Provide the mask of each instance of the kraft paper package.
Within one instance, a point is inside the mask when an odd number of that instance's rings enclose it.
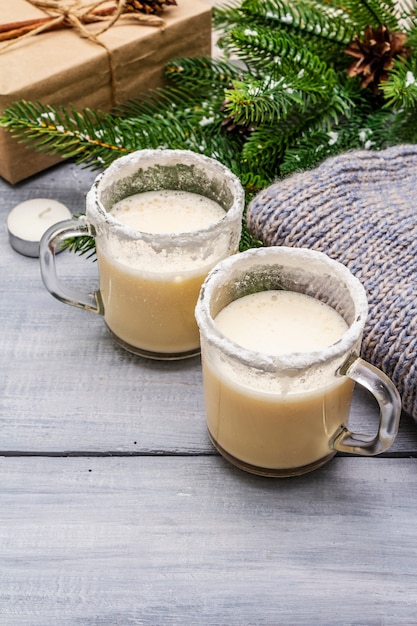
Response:
[[[17,42],[1,52],[7,42],[0,42],[0,113],[11,103],[22,99],[54,105],[72,105],[78,110],[88,107],[97,110],[108,111],[114,106],[163,85],[164,66],[174,57],[210,55],[211,51],[211,7],[202,0],[179,0],[177,5],[168,6],[162,14],[163,26],[148,26],[121,19],[98,37],[105,45],[100,45],[82,36],[74,29],[69,28],[33,35]],[[58,162],[60,158],[38,153],[26,143],[21,143],[4,129],[0,128],[0,176],[14,184]],[[43,17],[47,14],[25,0],[0,0],[0,25]],[[91,33],[103,28],[103,23],[87,25]]]

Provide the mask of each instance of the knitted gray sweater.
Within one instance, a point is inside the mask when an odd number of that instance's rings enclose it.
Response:
[[[417,419],[417,146],[402,145],[379,152],[354,151],[329,159],[314,170],[299,173],[271,185],[256,196],[247,209],[247,223],[250,231],[267,245],[279,245],[305,247],[321,251],[346,265],[365,287],[369,302],[369,315],[364,333],[362,357],[385,372],[393,381],[401,395],[404,410]]]

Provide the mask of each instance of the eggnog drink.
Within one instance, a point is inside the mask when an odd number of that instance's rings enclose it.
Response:
[[[130,346],[154,353],[184,353],[199,347],[199,334],[194,315],[194,310],[201,284],[214,263],[194,265],[190,262],[190,270],[184,270],[184,261],[177,267],[174,259],[167,270],[166,264],[160,266],[154,261],[136,269],[133,263],[121,261],[98,247],[97,252],[100,269],[100,291],[104,306],[106,323],[115,336]],[[117,221],[143,233],[192,233],[222,219],[226,213],[222,207],[214,201],[200,195],[183,191],[161,190],[141,193],[124,198],[113,206],[110,213]]]
[[[230,376],[230,370],[220,360],[214,364],[203,354],[203,369],[205,390],[207,425],[213,442],[225,456],[246,466],[276,470],[306,467],[332,455],[328,440],[348,419],[353,381],[344,378],[313,391],[283,393],[260,391],[241,384],[238,376]],[[324,348],[338,341],[347,329],[347,324],[339,314],[328,306],[304,294],[280,290],[271,290],[248,295],[229,303],[214,319],[220,332],[241,347],[271,355],[288,355],[298,352],[310,352]]]

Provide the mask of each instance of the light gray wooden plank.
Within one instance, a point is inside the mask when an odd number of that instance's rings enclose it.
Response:
[[[47,293],[41,281],[38,260],[21,256],[9,247],[5,226],[0,234],[0,451],[60,453],[84,452],[132,454],[165,451],[173,453],[212,453],[206,433],[199,358],[173,363],[155,362],[130,355],[112,342],[99,316],[60,303]],[[5,220],[9,210],[18,203],[31,197],[53,197],[66,203],[72,211],[83,210],[85,196],[96,174],[66,163],[16,186],[0,181],[0,210]],[[62,253],[58,258],[60,274],[64,280],[72,280],[86,289],[95,289],[97,285],[97,268],[93,262],[72,254]],[[368,432],[375,428],[376,413],[374,405],[365,394],[357,394],[352,411],[353,422],[357,430]],[[401,432],[389,454],[415,454],[417,450],[417,428],[413,421],[404,418]]]
[[[415,460],[336,458],[323,468],[305,477],[278,480],[255,477],[237,470],[218,457],[198,458],[131,458],[25,459],[7,458],[0,461],[0,622],[9,626],[43,626],[51,624],[116,625],[142,624],[267,625],[408,625],[417,623],[417,541],[415,532],[417,479]]]
[[[5,227],[0,234],[0,279],[3,296],[0,300],[0,318],[2,323],[0,337],[0,450],[34,450],[63,451],[82,450],[105,451],[133,451],[190,449],[209,450],[202,413],[202,399],[194,391],[202,385],[198,358],[177,364],[154,362],[129,355],[112,342],[100,317],[62,304],[47,293],[41,281],[38,260],[21,256],[10,248]],[[84,198],[96,174],[67,164],[55,168],[14,187],[0,180],[0,206],[5,220],[10,209],[18,203],[31,197],[54,197],[66,203],[74,213],[84,208]],[[97,284],[95,263],[64,252],[58,258],[61,276],[94,289]]]
[[[132,356],[116,346],[109,337],[100,317],[63,305],[43,293],[41,286],[36,286],[37,295],[13,297],[13,302],[21,301],[21,311],[4,310],[1,302],[3,329],[1,340],[0,450],[84,451],[129,450],[133,452],[166,449],[172,451],[188,449],[206,450],[210,447],[206,438],[201,395],[201,374],[198,358],[176,364],[146,360]]]
[[[61,304],[45,293],[33,261],[19,258],[22,280],[13,282],[10,299],[0,301],[2,325],[0,363],[1,372],[0,423],[0,451],[89,452],[122,452],[135,453],[165,450],[172,452],[210,452],[211,448],[206,433],[200,363],[199,357],[176,363],[151,361],[130,355],[113,343],[98,316]],[[352,422],[358,431],[372,432],[376,427],[377,411],[374,403],[365,393],[357,393],[352,411]],[[417,430],[413,421],[404,419],[402,431],[390,453],[414,453],[417,448]],[[91,270],[91,262],[81,260]]]

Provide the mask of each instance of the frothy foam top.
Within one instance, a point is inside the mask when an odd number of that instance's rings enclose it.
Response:
[[[158,190],[134,194],[121,200],[112,207],[111,212],[112,216],[120,222],[139,232],[161,234],[190,232],[204,228],[220,220],[225,216],[226,212],[217,202],[198,194],[177,190]]]
[[[232,302],[219,312],[215,319],[216,325],[223,334],[243,348],[276,356],[298,352],[306,353],[332,345],[341,338],[348,328],[344,319],[331,307],[309,296],[299,293],[287,291],[271,290],[247,295]]]

